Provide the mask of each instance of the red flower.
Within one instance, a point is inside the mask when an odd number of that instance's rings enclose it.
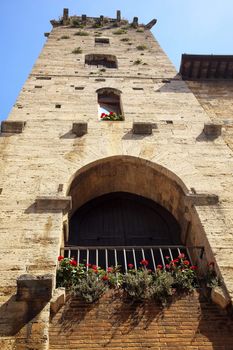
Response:
[[[58,259],[58,261],[60,261],[64,259],[64,256],[59,256]]]
[[[85,265],[87,266],[85,267],[89,267],[93,266],[89,263]]]
[[[161,265],[157,265],[157,269],[162,269],[164,267]]]
[[[150,269],[148,269],[148,273],[152,273],[152,270]]]
[[[148,260],[144,259],[142,260],[141,260],[140,264],[144,266],[147,266],[149,264]]]
[[[196,266],[191,266],[190,269],[193,270],[197,270],[199,268]]]
[[[110,111],[110,115],[113,115],[115,113],[111,112]]]
[[[167,264],[164,266],[168,269],[170,269],[170,265],[168,264]]]
[[[108,267],[107,269],[107,273],[108,271],[109,273],[113,272],[113,268],[112,267]]]
[[[100,117],[102,118],[106,116],[105,112],[104,114],[103,112]]]
[[[165,256],[165,259],[169,260],[171,258],[169,256]]]
[[[70,265],[75,266],[77,266],[77,261],[73,259],[73,260],[70,261]]]
[[[188,260],[184,260],[183,263],[186,265],[190,265],[190,262]]]
[[[92,265],[92,269],[94,270],[98,270],[98,266],[96,265]]]
[[[185,254],[181,253],[182,254],[179,254],[178,258],[180,259],[184,259],[185,258]]]
[[[107,275],[104,275],[102,278],[103,281],[108,281],[108,279],[109,279]]]
[[[134,265],[130,263],[129,262],[128,267],[129,269],[133,269]]]
[[[175,259],[171,261],[173,262],[171,263],[175,263],[174,264],[180,261],[178,260],[180,259]]]
[[[98,274],[99,271],[97,269],[93,269],[92,271],[97,274]]]

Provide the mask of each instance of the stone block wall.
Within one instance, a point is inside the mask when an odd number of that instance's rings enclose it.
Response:
[[[232,151],[221,136],[209,142],[203,136],[204,123],[210,123],[212,119],[185,83],[181,79],[149,30],[140,31],[130,26],[123,35],[114,34],[117,29],[108,25],[101,28],[86,27],[82,30],[89,32],[87,36],[74,35],[81,29],[65,26],[54,27],[19,96],[9,116],[8,121],[23,123],[24,127],[21,134],[0,134],[0,241],[0,306],[1,310],[0,337],[1,350],[13,348],[14,341],[16,350],[48,349],[48,330],[49,306],[45,305],[35,318],[21,325],[21,329],[16,329],[17,317],[10,317],[18,313],[19,304],[15,301],[17,277],[24,274],[38,275],[49,274],[55,275],[57,260],[63,238],[63,228],[64,214],[63,207],[47,208],[38,206],[38,198],[53,198],[57,204],[70,195],[69,189],[74,177],[86,167],[91,168],[93,164],[104,162],[109,158],[119,157],[128,164],[128,157],[135,161],[135,180],[142,172],[137,170],[142,162],[152,164],[168,176],[174,177],[183,188],[183,195],[192,192],[218,195],[219,202],[213,205],[190,205],[184,213],[190,223],[186,242],[205,246],[207,259],[214,260],[229,294],[233,299],[233,270],[231,258],[233,251],[232,219],[233,215],[233,194],[230,190],[233,186],[232,170],[233,162]],[[121,91],[121,99],[125,121],[117,122],[101,122],[98,118],[98,111],[96,90],[105,87],[115,88]],[[117,56],[118,68],[102,71],[98,68],[84,66],[85,54],[104,53]],[[152,135],[132,134],[133,122],[153,123]],[[164,181],[165,197],[172,198],[171,211],[183,200],[170,190],[168,183]],[[87,133],[78,138],[72,131],[73,124],[79,121],[88,123]],[[109,38],[111,43],[107,47],[95,45],[96,36]],[[117,170],[123,187],[127,188],[127,174],[120,172],[120,165]],[[155,178],[148,181],[155,195],[158,188]],[[138,180],[150,194],[147,177]],[[83,51],[79,54],[71,53],[77,46]],[[144,50],[137,49],[141,45],[147,45]],[[108,176],[100,171],[100,176]]]

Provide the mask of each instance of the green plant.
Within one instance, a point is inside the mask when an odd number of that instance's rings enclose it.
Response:
[[[107,284],[100,278],[99,277],[95,272],[91,271],[84,277],[78,280],[77,281],[72,287],[72,291],[74,295],[79,297],[81,298],[88,303],[92,303],[98,300],[108,288]]]
[[[122,115],[112,112],[108,113],[110,114],[102,113],[100,117],[102,121],[123,121],[124,119]]]
[[[123,29],[119,29],[115,31],[112,33],[115,35],[122,35],[127,33],[127,30]]]
[[[129,270],[129,272],[123,276],[123,283],[122,285],[124,290],[128,296],[129,297],[135,301],[141,301],[151,299],[153,295],[153,277],[151,273],[146,267],[142,267],[141,269],[137,270],[132,270],[134,269]]]
[[[107,69],[103,68],[98,71],[102,72],[106,72],[106,70]]]
[[[138,59],[133,62],[134,65],[138,65],[142,63],[142,60],[140,59]]]
[[[172,260],[171,261],[170,257],[166,257],[167,262],[166,267],[166,271],[170,273],[174,280],[173,285],[174,288],[179,292],[189,292],[193,291],[196,286],[197,288],[196,267],[197,266],[191,266],[190,268],[190,262],[186,258],[184,254],[180,254],[176,259]]]
[[[81,54],[82,53],[82,49],[79,47],[75,49],[71,52],[74,54]]]
[[[103,27],[103,24],[101,22],[97,21],[93,24],[93,26],[91,27],[95,28],[99,28]]]
[[[85,31],[79,31],[73,34],[76,36],[89,36],[89,33]]]
[[[142,51],[146,50],[147,48],[147,46],[145,45],[138,45],[136,48],[137,50]]]
[[[174,294],[173,283],[174,283],[174,279],[171,275],[171,274],[164,270],[159,270],[158,268],[157,273],[154,277],[153,286],[153,297],[164,305],[166,305],[168,299]]]
[[[67,35],[63,35],[63,37],[62,35],[60,39],[67,39],[71,38]]]
[[[57,270],[57,287],[64,287],[75,295],[80,297],[84,300],[89,303],[93,302],[99,299],[106,290],[110,288],[122,288],[127,296],[134,301],[142,301],[154,299],[165,305],[174,294],[184,293],[190,293],[197,285],[196,266],[190,266],[190,262],[186,258],[184,254],[180,254],[176,259],[172,260],[168,257],[164,257],[168,263],[164,266],[158,264],[155,273],[148,269],[149,262],[144,259],[140,262],[141,267],[135,270],[132,264],[128,264],[128,271],[124,274],[120,273],[120,267],[110,267],[105,270],[95,265],[87,264],[79,264],[72,258],[65,258],[62,256],[58,256],[59,266]],[[120,120],[118,115],[112,112],[108,115],[104,114],[101,119],[104,120]],[[207,284],[212,280],[213,275],[211,271],[211,280],[207,274]]]
[[[130,39],[127,37],[120,39],[120,41],[125,42],[129,42]]]
[[[207,271],[203,277],[202,275],[202,280],[207,287],[211,289],[221,285],[221,281],[217,276],[214,266],[215,265],[214,262],[210,262],[208,265]]]
[[[70,25],[73,27],[79,28],[83,28],[84,26],[85,25],[76,18],[71,18],[70,21]]]

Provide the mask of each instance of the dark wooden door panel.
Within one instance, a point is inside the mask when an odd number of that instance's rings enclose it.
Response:
[[[180,228],[176,220],[168,211],[152,201],[139,196],[127,193],[119,192],[102,196],[87,203],[75,212],[70,221],[70,232],[68,245],[91,246],[126,246],[165,245],[180,244]]]

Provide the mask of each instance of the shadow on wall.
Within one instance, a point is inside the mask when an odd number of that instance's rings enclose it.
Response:
[[[210,342],[213,350],[233,350],[233,323],[232,319],[233,317],[226,314],[226,311],[224,311],[219,308],[214,304],[209,301],[208,303],[205,298],[201,294],[199,295],[200,311],[200,318],[198,327],[198,331],[195,336],[197,339],[200,335],[205,336],[207,345],[209,345],[207,342]]]
[[[162,79],[162,81],[161,82],[165,85],[160,86],[155,92],[168,93],[191,93],[191,92],[187,85],[182,79],[179,73],[172,78],[170,79]]]
[[[137,348],[179,348],[179,350],[185,350],[189,348],[219,350],[233,350],[233,326],[232,321],[213,304],[207,301],[196,292],[191,295],[179,297],[166,307],[164,308],[154,302],[141,303],[139,302],[133,303],[123,298],[120,292],[111,292],[107,295],[103,296],[99,302],[90,305],[86,304],[75,298],[70,300],[53,318],[50,325],[50,346],[58,348],[62,343],[63,350],[69,350],[72,343],[72,348],[78,348],[79,344],[84,344],[85,348],[94,348],[98,350],[105,348],[114,349],[116,345],[122,348],[132,347]],[[66,338],[66,344],[63,343]]]
[[[16,295],[14,295],[5,303],[0,307],[0,336],[14,336],[28,323],[36,316],[40,313],[47,303],[46,301],[31,301],[33,302],[17,301],[16,299]]]

